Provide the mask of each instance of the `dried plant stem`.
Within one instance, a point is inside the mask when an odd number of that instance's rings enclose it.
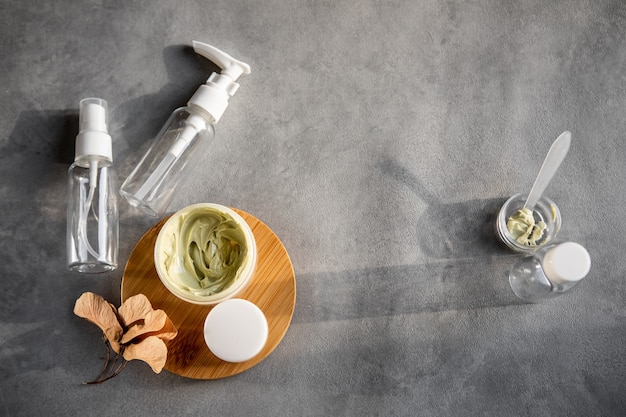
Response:
[[[128,361],[123,358],[124,345],[120,348],[120,352],[115,354],[115,358],[111,364],[111,348],[110,344],[105,336],[104,338],[106,349],[106,357],[103,368],[97,377],[92,381],[83,383],[87,385],[99,384],[104,382],[118,375],[125,367]],[[121,358],[121,361],[118,366],[118,362]]]

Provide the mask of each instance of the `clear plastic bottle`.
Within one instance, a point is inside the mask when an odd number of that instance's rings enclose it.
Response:
[[[240,85],[235,82],[241,74],[250,74],[250,66],[233,58],[213,46],[194,41],[193,46],[196,52],[217,64],[222,70],[220,74],[213,72],[205,84],[199,88],[189,101],[186,107],[175,110],[139,163],[121,186],[120,193],[130,204],[153,216],[161,216],[169,205],[177,187],[185,177],[186,167],[194,165],[205,150],[215,134],[214,125],[218,122],[228,105],[229,98],[234,95]]]
[[[509,275],[510,286],[515,294],[521,299],[528,302],[538,302],[556,297],[570,290],[578,284],[589,272],[591,263],[589,254],[585,248],[579,244],[574,242],[552,243],[537,251],[534,255],[521,258],[514,263]]]
[[[142,159],[124,183],[120,189],[120,194],[132,205],[153,216],[158,216],[165,212],[171,201],[176,188],[183,178],[185,167],[189,165],[193,166],[200,158],[202,151],[207,149],[215,134],[214,126],[207,122],[207,118],[201,116],[200,110],[188,106],[175,110]]]
[[[76,140],[75,160],[68,171],[67,231],[67,265],[70,270],[87,273],[98,273],[115,270],[118,262],[118,233],[119,228],[116,192],[116,177],[112,165],[112,146],[107,124],[107,101],[96,98],[87,98],[80,101],[80,130]]]

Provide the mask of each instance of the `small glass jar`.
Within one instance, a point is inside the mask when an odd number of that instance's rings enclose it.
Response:
[[[583,246],[574,242],[561,242],[548,245],[539,250],[533,255],[518,259],[513,265],[509,274],[509,282],[514,293],[521,299],[528,302],[538,302],[556,297],[570,290],[578,284],[589,272],[591,263],[589,254]]]
[[[496,225],[497,235],[508,248],[515,252],[525,254],[530,254],[534,252],[553,241],[556,237],[560,229],[562,221],[560,211],[554,202],[546,197],[542,197],[537,203],[533,211],[533,215],[536,222],[543,221],[546,225],[543,235],[537,242],[536,245],[526,245],[519,242],[511,235],[507,227],[508,219],[517,211],[523,207],[526,201],[527,195],[523,194],[516,194],[508,199],[501,208],[496,219]]]

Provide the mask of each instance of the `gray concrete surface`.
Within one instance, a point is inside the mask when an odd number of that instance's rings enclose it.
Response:
[[[626,242],[624,162],[626,158],[626,3],[618,0],[356,1],[32,1],[0,3],[0,321],[0,416],[207,416],[622,416],[626,414]],[[132,361],[119,377],[98,386],[80,385],[99,371],[102,350],[98,329],[71,314],[75,299],[91,290],[118,304],[123,267],[138,238],[155,222],[121,202],[120,269],[105,275],[85,276],[65,271],[66,170],[71,163],[79,99],[93,95],[109,101],[115,163],[122,181],[172,111],[183,104],[214,68],[188,48],[192,39],[211,43],[252,66],[218,127],[216,138],[172,203],[171,211],[195,202],[215,202],[244,209],[268,224],[283,241],[293,261],[298,286],[295,316],[283,341],[263,363],[237,376],[217,381],[193,381],[167,372],[155,376],[146,364]],[[547,193],[560,207],[564,220],[561,237],[584,243],[592,257],[592,272],[574,291],[548,303],[533,306],[517,300],[508,286],[506,272],[516,257],[495,244],[491,223],[499,205],[509,196],[529,189],[551,142],[565,129],[573,133],[572,149]]]

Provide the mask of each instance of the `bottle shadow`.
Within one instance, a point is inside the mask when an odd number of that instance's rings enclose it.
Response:
[[[426,210],[419,215],[416,246],[433,260],[422,264],[382,267],[298,276],[298,307],[293,321],[320,321],[341,320],[429,312],[490,308],[524,304],[510,290],[507,277],[511,265],[516,255],[506,249],[496,236],[495,221],[498,210],[507,198],[478,199],[455,203],[444,203],[426,189],[421,181],[391,158],[383,158],[378,165],[381,172],[410,189],[427,204]]]
[[[473,257],[491,257],[510,254],[499,240],[496,233],[495,222],[499,210],[506,198],[477,199],[454,203],[444,203],[430,192],[418,178],[391,158],[385,158],[377,165],[383,174],[391,177],[396,181],[408,187],[417,196],[428,205],[425,210],[419,217],[417,234],[420,238],[417,243],[422,251],[430,257],[438,259],[453,259]]]
[[[58,187],[59,178],[63,177],[62,186],[66,184],[65,178],[67,170],[74,159],[74,143],[78,129],[79,115],[77,108],[68,110],[23,111],[19,114],[12,131],[6,143],[0,147],[0,174],[4,178],[12,178],[5,183],[3,189],[3,200],[26,200],[31,201],[41,191]],[[15,175],[19,172],[19,180]]]
[[[457,260],[453,262],[434,262],[416,265],[405,265],[322,273],[298,275],[298,287],[297,291],[298,305],[293,318],[293,322],[318,322],[382,317],[405,314],[413,314],[484,309],[525,304],[511,292],[506,275],[512,263],[512,257],[500,257],[498,258],[481,258]]]

